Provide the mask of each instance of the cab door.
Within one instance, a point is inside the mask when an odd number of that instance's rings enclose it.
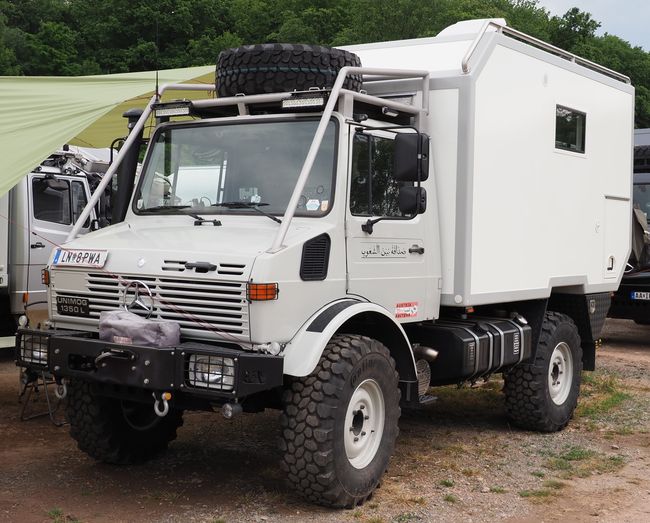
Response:
[[[354,132],[350,139],[350,171],[346,217],[347,265],[348,271],[348,293],[360,296],[382,306],[399,321],[413,321],[431,318],[428,303],[433,295],[434,279],[430,276],[429,251],[434,245],[428,245],[425,234],[427,214],[403,213],[399,207],[400,190],[415,183],[397,181],[393,174],[395,133],[365,130]]]
[[[49,177],[41,173],[31,173],[28,179],[29,211],[29,232],[27,240],[29,256],[27,266],[21,268],[24,273],[25,289],[21,290],[29,294],[28,303],[39,308],[46,308],[45,298],[46,290],[41,281],[41,271],[48,262],[52,249],[63,244],[90,197],[89,187],[86,178],[56,174]],[[89,233],[91,221],[96,217],[93,212],[79,234]]]

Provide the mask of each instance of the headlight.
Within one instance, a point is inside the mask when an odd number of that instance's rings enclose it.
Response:
[[[194,354],[189,356],[188,375],[188,385],[194,387],[206,388],[220,390],[230,390],[234,389],[235,375],[234,359],[217,356],[198,355]]]
[[[48,337],[35,334],[21,334],[20,351],[20,360],[25,363],[47,366],[47,355]]]

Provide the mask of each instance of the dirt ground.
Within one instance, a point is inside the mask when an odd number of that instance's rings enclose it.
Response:
[[[354,510],[336,511],[311,506],[285,486],[279,465],[277,412],[244,416],[229,422],[217,414],[190,413],[166,455],[144,466],[116,467],[99,464],[78,451],[66,427],[55,427],[45,417],[24,422],[19,421],[18,374],[8,350],[0,351],[0,520],[23,522],[98,522],[139,521],[172,522],[319,522],[334,521],[379,523],[421,521],[515,522],[566,521],[650,522],[650,328],[619,320],[608,320],[598,356],[599,371],[585,374],[581,400],[575,419],[563,432],[548,435],[520,431],[509,427],[504,412],[498,378],[477,387],[436,389],[439,400],[418,413],[403,413],[397,450],[381,488],[367,504]],[[28,405],[30,410],[42,408],[42,400]]]

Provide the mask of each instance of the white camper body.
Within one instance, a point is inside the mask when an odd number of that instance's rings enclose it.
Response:
[[[364,66],[427,69],[431,74],[430,109],[428,119],[433,170],[437,187],[441,242],[442,282],[441,305],[466,306],[548,297],[553,289],[580,294],[616,290],[629,254],[629,239],[619,232],[629,227],[631,212],[632,132],[634,125],[634,89],[629,83],[489,29],[467,60],[467,73],[462,66],[476,38],[475,21],[455,25],[433,38],[347,47],[360,56]],[[569,151],[556,142],[557,107],[571,109],[586,116],[584,152]],[[391,82],[379,88],[368,87],[369,93],[379,95],[416,93],[401,83]]]

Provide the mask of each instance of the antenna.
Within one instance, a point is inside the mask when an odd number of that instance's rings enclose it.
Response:
[[[159,11],[156,15],[156,40],[155,44],[156,48],[155,59],[155,66],[156,70],[155,75],[155,92],[157,100],[160,100],[159,87],[159,15]]]

